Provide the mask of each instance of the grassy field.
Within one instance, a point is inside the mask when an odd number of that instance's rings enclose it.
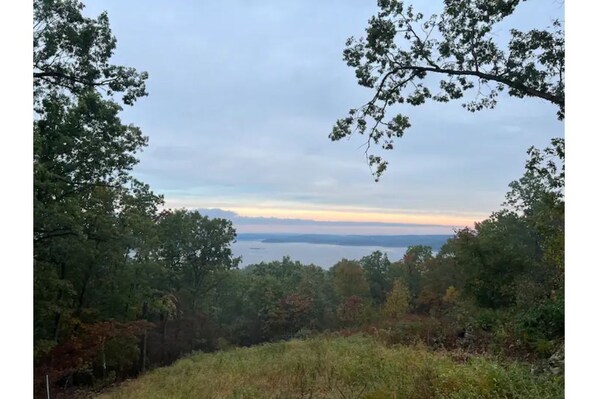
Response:
[[[564,382],[562,377],[532,374],[529,365],[510,363],[506,364],[479,357],[463,358],[450,353],[433,352],[421,347],[387,347],[370,337],[353,336],[346,338],[320,338],[261,345],[256,347],[235,349],[218,353],[194,355],[180,360],[171,366],[154,370],[135,380],[127,382],[100,396],[104,399],[131,398],[147,399],[182,398],[362,398],[426,398],[563,398]]]

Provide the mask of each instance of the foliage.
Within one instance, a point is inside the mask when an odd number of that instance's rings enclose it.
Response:
[[[513,305],[515,301],[516,293],[514,284],[517,278],[521,277],[534,262],[535,244],[534,238],[523,219],[514,213],[503,211],[494,214],[488,219],[475,225],[475,230],[465,229],[456,234],[454,245],[454,254],[458,267],[462,268],[465,276],[464,291],[475,298],[479,306],[497,308]]]
[[[516,323],[516,328],[519,334],[523,339],[525,343],[529,345],[535,350],[542,349],[538,346],[544,342],[555,342],[560,340],[564,335],[564,318],[565,312],[564,301],[564,297],[561,293],[559,296],[552,299],[547,299],[542,303],[521,313],[517,318]],[[551,349],[554,349],[552,344],[543,354],[551,355]]]
[[[137,355],[136,338],[144,329],[150,328],[151,324],[144,321],[121,323],[111,321],[81,325],[77,334],[67,341],[53,348],[51,354],[51,362],[38,369],[38,377],[45,374],[49,375],[51,380],[56,380],[77,373],[84,373],[92,371],[93,364],[101,354],[101,367],[105,376],[108,363],[121,369],[131,365],[136,359],[130,356],[123,357],[123,349],[128,346]]]
[[[343,298],[347,298],[352,296],[356,296],[364,298],[369,294],[369,288],[364,271],[358,262],[342,259],[330,269],[333,274],[334,283],[339,296]]]
[[[116,47],[116,38],[112,35],[107,14],[103,13],[96,18],[87,18],[82,15],[83,4],[76,0],[34,0],[33,68],[34,86],[34,96],[39,100],[49,95],[53,96],[64,90],[76,96],[94,89],[101,88],[105,95],[111,96],[116,93],[123,93],[122,99],[125,104],[132,105],[135,100],[146,95],[145,82],[148,76],[146,72],[139,73],[133,68],[110,64],[109,61]]]
[[[235,239],[236,234],[231,222],[225,219],[210,219],[194,211],[183,210],[163,211],[157,218],[157,225],[159,241],[159,246],[157,250],[157,257],[159,261],[164,263],[166,269],[171,290],[179,295],[188,295],[191,309],[195,309],[202,295],[214,288],[219,282],[218,278],[222,272],[236,267],[241,259],[233,257],[230,245]]]
[[[409,307],[409,303],[410,295],[409,290],[400,280],[396,280],[394,284],[391,292],[386,301],[384,308],[384,314],[388,319],[393,320],[398,320],[407,313]]]
[[[522,215],[538,237],[538,244],[543,254],[542,261],[552,275],[548,277],[553,279],[552,283],[558,287],[562,287],[564,280],[564,193],[565,168],[564,163],[565,151],[563,139],[553,139],[550,146],[541,151],[532,146],[528,151],[529,158],[526,164],[526,171],[523,177],[509,185],[510,189],[506,196],[505,205]]]
[[[34,123],[34,302],[35,316],[34,337],[35,345],[46,349],[35,351],[40,358],[53,346],[70,338],[79,323],[92,323],[109,319],[132,320],[141,306],[141,296],[148,292],[147,279],[155,271],[147,255],[153,238],[152,219],[162,199],[151,191],[148,186],[134,179],[129,173],[138,161],[135,155],[148,142],[137,127],[123,123],[118,115],[123,108],[112,98],[115,93],[122,93],[125,104],[131,104],[139,97],[145,95],[145,73],[137,73],[134,69],[109,64],[115,42],[109,28],[105,13],[96,19],[84,18],[81,14],[82,5],[76,1],[36,0],[34,4]]]
[[[424,276],[428,273],[429,265],[433,258],[431,246],[416,245],[408,247],[406,252],[402,259],[391,266],[391,274],[394,279],[401,279],[404,283],[409,293],[409,306],[414,309],[417,305],[416,301],[422,291],[422,285]]]
[[[375,251],[370,255],[363,257],[359,262],[363,270],[369,286],[370,294],[374,304],[381,305],[385,300],[388,293],[392,289],[392,284],[390,272],[391,263],[386,254],[379,251]]]
[[[311,313],[313,310],[313,302],[311,298],[297,293],[293,293],[279,300],[275,308],[270,311],[266,324],[266,328],[272,333],[276,335],[288,336],[292,336],[304,326],[306,326],[311,318]]]
[[[337,308],[337,315],[340,321],[346,326],[353,326],[363,324],[366,320],[367,316],[367,305],[362,297],[353,294],[352,296],[346,297]]]
[[[160,323],[162,353],[167,351],[168,322],[181,324],[202,318],[200,311],[181,317],[181,308],[196,308],[197,301],[215,282],[215,275],[237,265],[229,249],[236,234],[229,221],[205,218],[196,213],[181,211],[158,214],[157,209],[164,201],[145,184],[135,179],[130,173],[138,161],[137,155],[148,142],[138,127],[122,122],[120,115],[123,105],[131,105],[146,94],[147,73],[110,63],[117,42],[111,32],[106,14],[91,19],[82,15],[83,6],[79,1],[34,0],[33,70],[34,117],[33,124],[34,146],[34,346],[36,374],[46,371],[52,382],[75,382],[85,372],[92,377],[114,375],[121,378],[138,372],[138,363],[147,364],[147,339],[153,329],[148,320]],[[187,223],[170,223],[178,229],[180,244],[201,252],[176,254],[185,258],[181,270],[173,270],[164,253],[165,248],[171,248],[174,237],[165,235],[165,223],[179,216]],[[193,343],[204,329],[192,323],[188,328]],[[129,326],[145,326],[132,332]],[[181,287],[171,284],[178,279]],[[126,335],[118,325],[128,329]]]
[[[415,309],[420,313],[441,316],[449,310],[455,303],[451,295],[456,293],[460,297],[464,279],[463,272],[458,266],[452,254],[451,241],[448,241],[435,257],[426,261],[426,273],[423,274],[421,280],[421,289],[419,294],[415,300]]]
[[[459,296],[459,292],[455,287],[451,286],[449,286],[446,291],[442,299],[445,303],[453,304],[458,300]]]
[[[252,265],[240,270],[232,270],[224,274],[218,289],[206,296],[205,307],[220,327],[220,334],[224,335],[229,342],[241,345],[247,345],[279,339],[288,339],[296,334],[300,329],[321,331],[327,328],[333,328],[339,324],[336,313],[338,301],[330,273],[315,265],[303,265],[286,257],[279,261]]]
[[[522,0],[513,0],[493,2],[444,0],[444,8],[440,15],[434,14],[427,18],[402,0],[378,0],[378,14],[369,19],[365,38],[356,39],[352,37],[347,40],[344,59],[348,66],[354,68],[358,84],[373,91],[373,97],[365,105],[350,110],[348,116],[337,121],[329,137],[334,141],[359,133],[368,137],[366,154],[370,167],[377,166],[373,173],[377,181],[388,165],[380,156],[369,153],[370,145],[377,145],[386,150],[394,149],[394,138],[400,138],[411,125],[409,117],[400,113],[390,116],[391,108],[407,104],[418,106],[430,100],[443,103],[455,100],[462,101],[463,107],[472,112],[495,107],[500,92],[506,90],[510,96],[540,98],[558,106],[558,119],[564,118],[565,109],[564,90],[564,34],[561,21],[555,20],[549,28],[524,31],[510,29],[510,41],[505,46],[497,40],[496,32],[501,29],[501,23],[516,12]],[[472,98],[467,99],[466,94],[472,91],[478,93]]]
[[[563,289],[564,265],[564,149],[563,140],[553,140],[553,145],[542,152],[533,148],[529,149],[530,158],[526,165],[526,172],[522,178],[510,184],[511,190],[507,195],[506,205],[510,208],[494,213],[489,219],[477,224],[473,230],[467,229],[459,231],[446,248],[460,269],[464,279],[464,292],[475,297],[479,305],[495,308],[517,304],[522,308],[529,308]]]

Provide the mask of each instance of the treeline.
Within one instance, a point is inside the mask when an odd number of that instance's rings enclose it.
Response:
[[[102,384],[138,374],[146,369],[170,363],[188,352],[216,350],[312,335],[328,331],[373,333],[391,343],[424,343],[437,348],[459,348],[534,359],[548,357],[560,348],[564,339],[563,244],[563,214],[562,175],[550,157],[562,152],[562,140],[554,140],[552,147],[543,152],[533,150],[525,176],[512,184],[505,208],[471,229],[459,230],[436,254],[427,246],[410,246],[402,259],[393,263],[379,250],[359,260],[342,259],[328,271],[316,265],[303,265],[286,257],[279,261],[257,264],[239,270],[230,249],[236,233],[228,220],[207,218],[194,211],[184,210],[157,212],[97,212],[89,216],[102,223],[104,233],[69,235],[36,242],[36,251],[46,250],[43,259],[36,255],[36,348],[38,377],[48,374],[56,384]]]
[[[348,332],[360,328],[377,332],[395,343],[419,340],[438,347],[462,346],[537,356],[552,354],[563,338],[564,202],[563,140],[555,140],[547,151],[531,150],[526,175],[511,185],[505,209],[472,228],[459,231],[435,256],[429,247],[411,246],[402,260],[392,264],[380,251],[359,260],[342,260],[330,270],[294,262],[289,259],[238,269],[239,260],[230,251],[236,234],[230,220],[208,218],[189,210],[161,210],[162,198],[130,174],[138,153],[148,142],[139,129],[120,120],[121,109],[145,95],[146,73],[109,63],[116,44],[105,13],[95,18],[83,17],[79,1],[35,0],[34,5],[34,357],[36,387],[44,389],[46,375],[54,387],[102,384],[138,374],[149,368],[170,363],[187,352],[220,350],[232,345],[249,345],[332,330]]]

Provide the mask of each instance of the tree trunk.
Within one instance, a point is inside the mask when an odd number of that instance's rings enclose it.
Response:
[[[166,331],[167,321],[167,317],[163,312],[162,317],[163,321],[162,332],[161,340],[162,354],[162,364],[166,364]]]
[[[102,376],[104,380],[106,377],[106,365],[105,346],[105,342],[103,339],[102,344]]]
[[[147,329],[144,329],[143,345],[142,356],[142,373],[145,373],[146,367],[147,347]]]
[[[53,332],[54,341],[58,342],[58,337],[61,318],[62,313],[60,312],[56,312],[55,314],[54,327],[54,334]],[[60,279],[63,280],[66,278],[66,266],[64,262],[62,262],[60,268]],[[61,289],[58,295],[57,299],[57,303],[60,303],[63,298],[64,292],[65,291]]]
[[[144,373],[146,369],[147,347],[147,328],[145,328],[144,331],[143,341],[142,348],[142,357],[141,372]],[[147,320],[148,310],[148,305],[147,301],[143,301],[142,312],[142,317],[141,317],[143,320]]]

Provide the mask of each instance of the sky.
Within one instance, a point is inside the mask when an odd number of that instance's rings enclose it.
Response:
[[[396,143],[394,150],[382,153],[390,167],[376,184],[365,161],[362,135],[334,143],[327,138],[336,120],[347,115],[347,111],[368,101],[372,93],[358,85],[353,72],[341,59],[347,37],[364,35],[368,19],[377,12],[376,0],[283,1],[267,0],[185,1],[107,0],[88,2],[85,13],[93,16],[106,9],[118,43],[113,62],[149,72],[148,96],[123,112],[123,121],[139,126],[149,138],[149,145],[142,153],[134,174],[164,196],[167,207],[232,212],[243,221],[237,231],[322,232],[356,234],[446,233],[482,220],[501,207],[509,183],[522,175],[528,146],[544,148],[552,137],[563,136],[563,124],[556,119],[556,107],[542,100],[501,97],[497,109],[471,114],[457,102],[447,104],[431,103],[401,110],[411,118],[412,127]],[[522,4],[507,24],[497,31],[497,40],[507,39],[509,27],[546,27],[552,18],[562,18],[562,2],[554,0],[531,0]],[[441,1],[414,1],[416,9],[427,15],[441,11]],[[311,224],[283,223],[274,219],[311,219]]]

